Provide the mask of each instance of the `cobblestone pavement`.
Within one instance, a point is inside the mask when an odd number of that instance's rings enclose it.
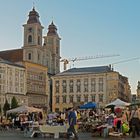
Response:
[[[23,132],[18,131],[6,132],[2,132],[1,130],[0,135],[0,140],[54,140],[54,138],[44,137],[46,138],[38,137],[34,138],[30,138],[24,137]],[[112,137],[114,138],[109,137],[105,138],[99,137],[92,137],[92,134],[90,133],[79,133],[79,140],[140,140],[140,137],[132,138],[129,136],[124,137],[126,138],[122,138]],[[58,138],[60,139],[56,139],[59,140],[66,140],[66,138]]]

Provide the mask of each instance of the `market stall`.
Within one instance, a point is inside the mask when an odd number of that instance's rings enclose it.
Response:
[[[130,103],[122,101],[123,100],[117,99],[112,102],[106,105],[106,107],[115,106],[129,106],[130,104]]]
[[[80,106],[80,109],[92,109],[97,107],[95,106],[97,106],[95,102],[89,102],[85,104]]]
[[[42,109],[37,108],[33,107],[28,107],[30,106],[22,105],[24,106],[20,106],[18,107],[7,111],[6,114],[15,113],[28,113],[31,112],[29,113],[34,112],[42,112]]]

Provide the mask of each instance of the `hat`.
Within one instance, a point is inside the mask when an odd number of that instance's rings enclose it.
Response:
[[[121,113],[122,111],[122,109],[118,107],[119,108],[115,108],[115,113]]]

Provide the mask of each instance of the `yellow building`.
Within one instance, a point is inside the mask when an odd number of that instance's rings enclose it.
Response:
[[[28,62],[22,62],[26,70],[26,77],[27,81],[26,86],[27,84],[27,91],[26,95],[28,96],[28,105],[30,106],[34,106],[48,109],[49,105],[49,82],[47,72],[47,67],[44,66],[39,64]]]
[[[79,105],[90,101],[95,102],[96,102],[98,107],[102,108],[108,103],[114,100],[119,97],[120,98],[126,100],[130,95],[130,87],[127,78],[119,74],[119,72],[113,71],[110,67],[106,66],[102,66],[98,67],[94,67],[76,68],[70,69],[56,75],[52,77],[53,87],[52,97],[53,101],[52,108],[53,111],[62,111],[69,107]]]

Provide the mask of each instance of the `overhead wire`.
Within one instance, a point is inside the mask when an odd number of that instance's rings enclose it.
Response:
[[[112,63],[112,65],[122,63],[131,61],[140,59],[140,57],[134,57],[136,58],[132,58],[124,60],[119,61]]]

